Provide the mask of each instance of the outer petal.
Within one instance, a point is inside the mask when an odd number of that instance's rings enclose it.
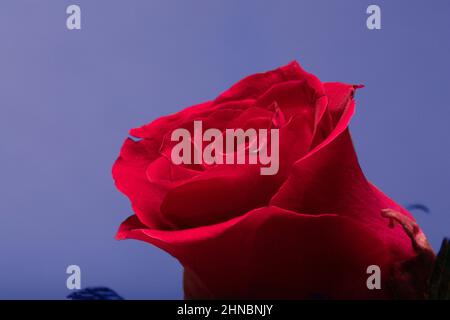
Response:
[[[347,127],[354,112],[353,87],[339,84],[326,85],[329,102],[328,114],[334,129],[307,155],[295,163],[289,177],[272,199],[270,204],[291,210],[316,214],[330,212],[346,216],[369,226],[378,232],[381,236],[399,244],[402,251],[414,255],[410,240],[399,225],[394,229],[388,228],[388,222],[380,216],[381,209],[389,207],[402,212],[412,218],[410,214],[372,186],[366,179],[359,165]]]
[[[112,172],[117,188],[129,198],[132,204],[134,212],[138,215],[143,223],[150,227],[163,228],[168,227],[160,213],[159,208],[159,204],[162,200],[165,190],[163,186],[150,183],[147,178],[146,173],[149,162],[157,158],[157,153],[150,148],[146,148],[142,143],[127,139],[122,148],[120,156],[116,161],[113,167]]]
[[[186,280],[186,293],[192,298],[268,298],[301,299],[319,297],[338,299],[391,298],[392,294],[386,281],[390,278],[392,262],[404,259],[403,253],[395,254],[397,244],[385,241],[380,235],[364,225],[347,218],[334,215],[305,215],[275,207],[266,207],[255,210],[226,222],[209,226],[178,231],[162,231],[146,229],[134,216],[124,222],[117,235],[118,239],[130,238],[146,241],[159,247],[179,259],[187,271]],[[368,290],[366,286],[366,268],[373,264],[380,265],[382,272],[382,290]]]
[[[256,99],[276,84],[293,80],[304,80],[305,78],[314,77],[314,76],[304,71],[295,60],[287,65],[267,72],[254,74],[243,79],[216,98],[213,104],[221,104],[228,101],[237,101],[245,99]]]
[[[155,120],[148,124],[138,128],[132,129],[130,132],[131,135],[138,138],[145,138],[158,141],[162,141],[163,135],[174,128],[182,127],[180,126],[191,119],[200,118],[205,114],[209,113],[214,110],[211,102],[206,102],[201,104],[200,104],[189,107],[181,111],[174,114],[162,117]]]

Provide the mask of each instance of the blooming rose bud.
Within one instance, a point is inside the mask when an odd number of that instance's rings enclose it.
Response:
[[[179,260],[185,269],[185,293],[187,298],[266,298],[307,299],[319,296],[332,299],[423,298],[426,278],[435,255],[425,245],[426,239],[411,214],[384,194],[366,179],[358,163],[348,126],[355,109],[354,93],[358,86],[341,83],[323,83],[315,76],[304,71],[295,61],[276,70],[253,75],[243,79],[213,100],[187,108],[175,114],[161,118],[130,132],[135,139],[127,139],[113,168],[113,175],[117,186],[130,200],[135,214],[123,222],[117,234],[118,239],[132,238],[148,242],[166,251]],[[176,164],[171,161],[171,152],[175,143],[171,138],[171,132],[182,127],[194,135],[194,122],[201,120],[204,129],[215,128],[223,132],[227,129],[279,129],[279,169],[274,175],[260,175],[261,164],[240,163],[226,164]],[[378,265],[381,271],[381,290],[369,290],[366,285],[367,275],[366,270],[369,265]],[[202,142],[192,148],[203,148]]]

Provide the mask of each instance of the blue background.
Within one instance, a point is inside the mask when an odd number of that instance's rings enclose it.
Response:
[[[108,285],[127,298],[181,298],[181,268],[175,259],[148,244],[136,241],[115,241],[113,237],[121,221],[132,213],[128,200],[116,191],[111,176],[111,167],[130,128],[146,123],[160,116],[212,98],[246,75],[275,68],[296,59],[308,70],[324,80],[366,84],[366,88],[357,93],[357,113],[352,122],[351,129],[362,166],[370,180],[401,204],[422,202],[431,208],[432,214],[414,213],[436,250],[445,235],[450,235],[449,167],[450,65],[450,1],[375,1],[382,8],[382,30],[371,31],[366,28],[366,7],[373,2],[361,0],[294,1],[180,0],[122,1],[0,0],[0,298],[64,298],[69,292],[65,286],[67,265],[78,264],[82,271],[82,286]],[[82,8],[82,31],[69,31],[66,27],[66,6],[77,3]]]

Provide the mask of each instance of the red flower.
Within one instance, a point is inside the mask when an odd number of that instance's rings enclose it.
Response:
[[[247,77],[213,100],[156,120],[130,132],[137,140],[127,139],[113,168],[113,175],[117,186],[130,200],[135,213],[122,224],[117,234],[118,239],[138,239],[155,245],[176,257],[185,268],[185,293],[188,298],[311,298],[317,296],[333,299],[398,298],[422,298],[426,278],[433,258],[432,254],[424,254],[423,245],[416,240],[423,235],[408,212],[386,196],[366,179],[358,163],[348,128],[355,107],[354,94],[358,86],[339,83],[324,83],[294,62],[275,70]],[[194,120],[202,120],[204,126],[210,128],[269,128],[274,126],[279,129],[279,171],[274,175],[261,176],[258,165],[241,164],[191,165],[175,165],[170,161],[171,132],[179,127],[192,131]],[[377,264],[381,270],[381,290],[368,290],[366,283],[368,276],[366,268]],[[389,207],[391,214],[380,212]]]

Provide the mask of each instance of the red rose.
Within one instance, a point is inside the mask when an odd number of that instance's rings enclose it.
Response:
[[[214,100],[188,108],[175,114],[158,119],[145,126],[131,130],[131,135],[139,139],[127,139],[113,168],[113,174],[117,187],[130,199],[135,214],[122,223],[116,239],[138,239],[155,245],[176,257],[185,268],[185,293],[188,298],[284,298],[289,299],[323,297],[331,299],[400,298],[421,298],[433,254],[425,254],[426,240],[410,213],[391,200],[366,179],[358,163],[348,128],[355,107],[354,94],[358,86],[339,83],[322,83],[317,77],[302,70],[298,63],[294,62],[275,70],[250,76],[237,83]],[[279,169],[275,175],[260,175],[260,165],[240,164],[206,164],[175,165],[170,158],[173,145],[169,135],[179,127],[192,132],[193,122],[201,119],[205,128],[279,128]],[[381,290],[369,290],[365,282],[369,276],[365,271],[369,265],[378,265],[381,271]]]

